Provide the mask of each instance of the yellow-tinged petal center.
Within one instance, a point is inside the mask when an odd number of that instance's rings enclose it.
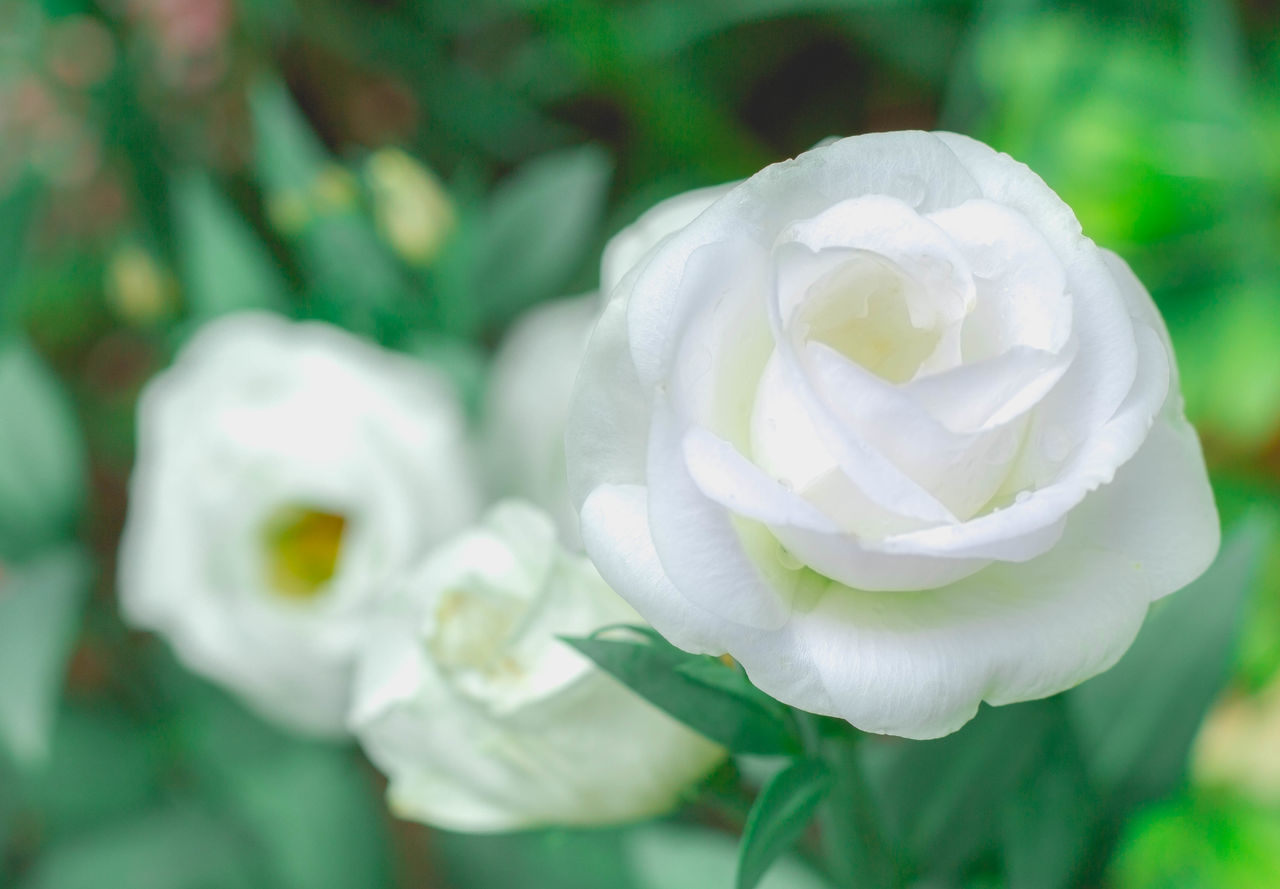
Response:
[[[822,280],[813,288],[801,318],[807,329],[807,339],[824,343],[862,367],[891,383],[903,383],[912,378],[937,346],[941,332],[924,311],[922,318],[913,317],[908,292],[909,283],[893,268],[882,262],[860,258]]]
[[[335,572],[347,523],[346,516],[309,507],[290,506],[281,510],[268,522],[265,535],[268,577],[271,588],[282,597],[297,601],[308,601],[320,595]]]

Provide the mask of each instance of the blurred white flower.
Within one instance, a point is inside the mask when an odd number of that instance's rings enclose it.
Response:
[[[532,505],[512,500],[496,506],[479,525],[438,548],[406,576],[397,598],[366,641],[357,672],[351,727],[372,759],[390,779],[389,802],[398,815],[453,830],[488,832],[551,825],[614,823],[662,813],[676,806],[684,789],[709,771],[724,755],[723,750],[669,717],[602,672],[557,637],[584,636],[605,625],[640,622],[634,611],[606,586],[589,561],[558,546],[552,521]]]
[[[295,323],[263,313],[227,316],[202,328],[142,395],[138,418],[139,440],[119,567],[120,606],[129,622],[162,633],[187,665],[237,691],[262,712],[300,729],[335,734],[345,728],[354,653],[368,616],[393,576],[438,541],[469,523],[478,512],[478,493],[468,458],[464,419],[448,382],[434,370],[321,323]]]
[[[1169,338],[1152,299],[1122,260],[1085,238],[1071,210],[1028,168],[976,141],[950,133],[870,134],[833,142],[766,169],[731,189],[698,193],[655,208],[605,252],[609,304],[594,331],[578,380],[566,441],[570,489],[581,510],[583,543],[606,580],[669,640],[691,651],[732,654],[761,689],[794,706],[843,718],[865,730],[926,739],[954,731],[974,715],[981,701],[1002,704],[1055,694],[1111,666],[1132,642],[1152,601],[1191,581],[1210,563],[1219,543],[1218,521],[1198,440],[1184,416]]]
[[[592,294],[538,305],[524,314],[508,333],[492,365],[485,400],[483,431],[486,477],[495,496],[525,498],[548,511],[556,523],[562,543],[573,549],[581,549],[577,515],[568,493],[565,462],[564,435],[574,383],[591,330],[598,318],[601,305],[598,295]]]

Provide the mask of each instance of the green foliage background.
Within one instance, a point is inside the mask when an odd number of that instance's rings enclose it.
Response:
[[[475,405],[488,353],[513,315],[537,301],[594,288],[604,240],[660,197],[743,176],[832,135],[918,127],[966,131],[1030,164],[1075,208],[1088,235],[1125,256],[1152,290],[1173,330],[1189,412],[1201,430],[1227,529],[1246,523],[1208,583],[1173,599],[1118,670],[1052,701],[988,712],[955,737],[930,744],[866,743],[863,765],[889,846],[917,859],[918,886],[1245,889],[1280,884],[1280,781],[1188,779],[1187,752],[1206,707],[1219,693],[1247,708],[1280,679],[1280,209],[1280,9],[1261,0],[1100,0],[1091,4],[994,0],[0,0],[0,885],[33,889],[501,887],[672,889],[731,886],[747,786],[777,771],[769,760],[742,759],[675,820],[632,829],[492,838],[453,836],[390,820],[374,772],[350,749],[286,737],[176,665],[160,642],[126,630],[116,614],[112,583],[139,389],[198,323],[223,312],[255,306],[330,320],[446,366]],[[408,250],[378,221],[394,198],[423,202],[423,169],[440,178],[455,209],[445,239]],[[776,866],[761,885],[810,889],[825,879],[797,858]],[[419,177],[383,178],[389,147],[413,157]],[[1280,734],[1250,742],[1280,751]]]

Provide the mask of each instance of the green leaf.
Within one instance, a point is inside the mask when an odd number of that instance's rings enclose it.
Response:
[[[676,648],[650,631],[645,641],[593,638],[564,640],[608,673],[675,718],[736,753],[791,755],[800,751],[801,744],[784,708],[747,683],[724,677],[708,680],[707,675],[716,668],[714,659],[689,654]],[[735,672],[734,668],[721,664],[718,669]],[[701,662],[707,666],[690,667]]]
[[[119,708],[77,704],[64,707],[59,714],[48,757],[39,767],[23,772],[15,785],[20,806],[38,816],[45,836],[56,838],[79,835],[86,831],[142,813],[158,801],[168,762],[165,757],[168,727],[132,721]]]
[[[625,836],[625,850],[635,882],[644,889],[717,889],[732,886],[737,866],[738,845],[733,838],[721,832],[698,828],[692,825],[658,823],[631,830]],[[784,856],[777,859],[759,883],[759,889],[829,889],[829,884],[802,860],[794,856]]]
[[[284,889],[378,889],[389,884],[391,851],[386,832],[387,817],[370,775],[363,774],[354,755],[347,749],[298,744],[285,755],[244,764],[234,772],[225,792],[232,809],[247,826],[262,850],[276,884]]]
[[[263,721],[222,690],[184,671],[161,650],[155,667],[174,708],[168,730],[206,797],[216,801],[242,825],[261,851],[274,885],[286,889],[378,889],[388,883],[391,854],[387,832],[388,815],[371,773],[364,772],[352,750],[298,737]]]
[[[249,96],[255,139],[255,170],[269,192],[296,191],[305,192],[328,163],[328,153],[293,100],[285,84],[273,78],[263,78],[252,87]]]
[[[250,103],[256,139],[255,171],[267,194],[269,207],[274,207],[277,227],[294,242],[311,299],[310,314],[367,334],[379,334],[383,326],[393,323],[413,296],[400,266],[378,236],[370,219],[361,212],[358,181],[344,166],[334,162],[283,84],[276,80],[263,79],[251,91]]]
[[[0,557],[19,558],[68,535],[83,503],[86,481],[85,456],[73,407],[59,383],[28,344],[17,338],[0,341]]]
[[[432,834],[432,845],[439,858],[448,885],[476,889],[511,889],[524,886],[563,889],[651,889],[635,881],[624,844],[628,829],[605,828],[593,830],[540,830],[501,835],[458,834],[442,831]]]
[[[288,287],[274,261],[252,229],[206,174],[193,172],[176,179],[172,187],[172,200],[179,258],[186,300],[192,315],[200,321],[228,312],[250,309],[286,310]]]
[[[1008,889],[1064,889],[1071,886],[1089,853],[1099,812],[1099,802],[1091,786],[1078,743],[1065,724],[1048,739],[1048,745],[1040,754],[1039,761],[1003,805],[1000,824],[1002,851]],[[1054,704],[1065,706],[1059,697]]]
[[[486,316],[492,321],[507,317],[540,300],[561,295],[597,240],[613,166],[605,151],[595,146],[585,146],[544,156],[527,164],[494,191],[483,220],[478,254],[476,293],[487,307]]]
[[[1188,752],[1203,718],[1228,678],[1231,654],[1238,635],[1242,609],[1260,564],[1267,528],[1261,521],[1247,521],[1226,542],[1214,563],[1198,580],[1154,607],[1135,643],[1114,668],[1067,693],[1069,707],[1090,772],[1101,790],[1115,795],[1117,805],[1126,806],[1168,794],[1184,777]]]
[[[766,871],[803,833],[824,797],[830,792],[834,782],[832,774],[821,760],[799,759],[775,776],[762,790],[750,812],[743,832],[738,861],[735,889],[754,889]]]
[[[1053,733],[1067,729],[1058,705],[1050,700],[993,708],[984,706],[975,719],[955,734],[933,741],[868,738],[861,745],[868,778],[888,833],[898,846],[907,850],[928,874],[952,874],[996,845],[1000,813],[1007,798],[1034,767]]]
[[[52,847],[36,864],[20,889],[263,889],[269,885],[255,868],[252,850],[234,830],[192,805],[175,805],[137,819],[64,841]]]
[[[12,304],[8,292],[18,278],[18,272],[24,255],[28,236],[31,230],[30,219],[37,200],[38,190],[33,182],[29,180],[8,188],[7,194],[0,195],[0,268],[6,271],[0,281],[0,329],[11,319],[4,316]]]
[[[7,569],[6,575],[0,578],[0,739],[19,763],[30,766],[38,763],[46,757],[66,667],[77,633],[92,571],[90,561],[78,546],[68,545],[49,552],[28,563]]]

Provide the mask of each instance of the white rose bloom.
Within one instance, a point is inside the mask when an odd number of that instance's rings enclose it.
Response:
[[[129,622],[164,634],[186,665],[236,690],[263,713],[303,730],[332,734],[345,730],[355,649],[371,609],[396,571],[411,563],[428,547],[471,521],[478,512],[478,495],[468,459],[464,419],[447,380],[428,368],[321,323],[294,323],[265,313],[228,316],[203,327],[142,395],[138,418],[139,441],[119,568],[121,607]]]
[[[594,666],[557,636],[585,636],[606,625],[641,622],[633,610],[607,587],[589,561],[558,546],[552,519],[531,505],[512,500],[496,506],[481,524],[443,545],[405,576],[398,596],[364,646],[357,674],[351,726],[372,760],[389,776],[389,804],[398,815],[457,831],[490,832],[549,825],[614,823],[662,813],[676,806],[685,788],[708,772],[724,755],[723,750],[669,717]]]
[[[496,496],[526,499],[550,512],[564,544],[574,549],[581,549],[577,514],[568,492],[565,462],[564,435],[574,383],[590,333],[603,306],[597,294],[546,302],[527,311],[507,334],[493,362],[486,393],[483,429],[487,479]]]
[[[801,709],[842,717],[861,729],[919,738],[946,735],[973,716],[980,702],[1011,703],[1059,692],[1111,666],[1132,642],[1150,602],[1186,584],[1207,566],[1219,546],[1218,522],[1197,438],[1184,418],[1169,341],[1153,301],[1122,260],[1085,239],[1071,210],[1028,168],[970,138],[907,131],[848,138],[774,165],[705,203],[700,215],[673,231],[648,225],[632,267],[623,273],[589,345],[567,435],[570,488],[581,509],[584,544],[606,580],[672,641],[691,651],[732,654],[761,689]]]

